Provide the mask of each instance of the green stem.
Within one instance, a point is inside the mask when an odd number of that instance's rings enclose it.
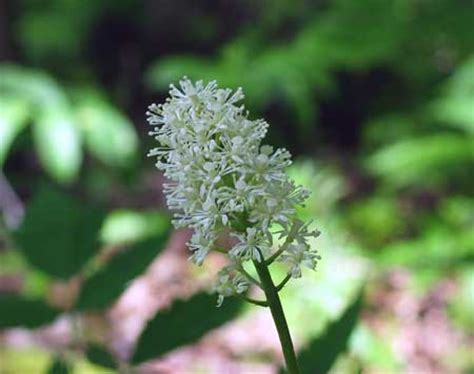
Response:
[[[291,337],[283,310],[277,289],[274,284],[267,266],[264,262],[259,262],[254,260],[253,262],[257,271],[264,292],[278,333],[288,373],[291,374],[299,374],[299,369]]]
[[[295,222],[292,227],[285,241],[278,251],[275,252],[275,253],[265,260],[265,264],[268,265],[272,264],[287,248],[293,241],[294,237],[298,230],[300,226],[299,224]]]
[[[250,303],[263,307],[268,307],[268,303],[265,301],[253,299],[246,296],[245,295],[237,294],[238,297]]]
[[[244,269],[242,265],[238,263],[236,263],[238,269],[240,273],[244,275],[247,279],[247,280],[256,285],[260,288],[262,289],[262,285]]]
[[[287,275],[276,288],[277,292],[281,291],[285,285],[286,285],[291,278],[291,274],[287,274]]]

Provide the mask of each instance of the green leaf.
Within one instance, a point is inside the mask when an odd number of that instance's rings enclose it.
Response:
[[[473,110],[474,94],[473,97],[449,97],[443,98],[435,102],[432,106],[433,113],[435,118],[441,121],[443,121],[450,125],[464,130],[472,136],[474,133],[474,108]]]
[[[16,35],[17,41],[21,43],[21,47],[24,54],[28,61],[36,63],[48,61],[48,58],[65,62],[64,57],[75,58],[81,49],[81,44],[87,25],[81,29],[79,26],[84,20],[80,13],[73,17],[67,15],[64,3],[60,6],[46,5],[40,9],[33,10],[28,5],[16,24]]]
[[[58,316],[59,312],[55,309],[46,304],[41,300],[27,299],[18,295],[0,295],[0,328],[20,327],[35,328],[47,323],[51,322]]]
[[[82,101],[79,105],[77,111],[78,119],[85,138],[86,145],[91,153],[100,160],[106,164],[112,166],[125,166],[129,165],[136,155],[138,147],[138,138],[132,123],[127,117],[98,95],[88,94],[85,100],[82,96]]]
[[[70,183],[76,178],[79,171],[82,160],[82,155],[80,134],[73,121],[72,116],[65,107],[53,106],[40,113],[38,119],[33,125],[33,132],[37,151],[42,164],[48,173],[59,182],[66,184]]]
[[[26,102],[20,99],[0,96],[0,120],[0,166],[1,168],[8,154],[8,152],[15,138],[23,129],[27,124],[26,120],[28,113],[28,107]]]
[[[36,194],[27,210],[25,218],[16,236],[21,249],[30,264],[52,276],[66,279],[77,273],[89,259],[99,248],[99,234],[105,213],[94,207],[89,207],[67,195],[61,192],[43,185]]]
[[[68,374],[72,373],[72,369],[70,364],[67,361],[60,357],[56,357],[51,364],[46,373],[49,374]]]
[[[379,266],[396,266],[413,267],[420,271],[439,268],[444,269],[454,268],[463,263],[470,263],[474,258],[474,233],[471,227],[461,228],[455,228],[443,225],[434,225],[427,229],[418,237],[411,240],[403,240],[388,244],[384,248],[377,258]]]
[[[76,308],[80,310],[99,310],[108,307],[126,288],[129,282],[136,277],[141,274],[164,247],[168,236],[164,233],[163,235],[135,244],[123,252],[113,257],[107,265],[96,273],[90,278],[84,284],[77,302]]]
[[[166,232],[170,227],[170,221],[169,217],[155,211],[144,211],[124,210],[122,209],[111,212],[106,218],[101,231],[101,240],[108,245],[113,245],[134,242],[155,236],[160,233]]]
[[[67,104],[67,98],[64,92],[53,78],[39,70],[25,68],[9,64],[0,64],[0,91],[6,92],[7,94],[17,96],[33,104],[39,108],[46,108],[59,106],[63,106]]]
[[[466,131],[471,137],[474,133],[474,110],[473,106],[474,100],[474,57],[471,57],[459,67],[447,82],[444,95],[432,103],[430,108],[433,112],[434,118],[442,121],[449,125],[454,126]]]
[[[86,348],[86,356],[89,361],[95,364],[106,368],[115,369],[117,368],[117,364],[115,359],[109,351],[104,347],[98,344],[89,344]]]
[[[70,183],[78,173],[82,158],[80,134],[73,121],[73,116],[71,112],[66,94],[54,79],[40,71],[29,69],[7,64],[0,64],[0,91],[21,99],[36,108],[33,119],[33,134],[41,162],[49,174],[61,183]]]
[[[360,311],[362,306],[363,298],[361,293],[338,320],[329,325],[326,331],[319,337],[311,341],[307,347],[299,353],[298,357],[301,373],[326,374],[331,368],[340,354],[347,349],[350,336],[356,325]]]
[[[235,317],[239,312],[241,304],[240,300],[234,299],[228,301],[221,307],[217,309],[215,296],[202,293],[194,296],[188,300],[175,302],[170,310],[159,311],[153,319],[149,322],[139,338],[134,355],[132,359],[132,363],[140,363],[161,355],[181,346],[195,342],[210,330],[218,327]]]
[[[414,184],[427,183],[431,180],[445,180],[450,174],[448,173],[457,167],[473,161],[474,138],[447,133],[441,134],[437,134],[418,138],[403,140],[396,143],[384,147],[369,158],[367,165],[370,171],[383,178],[390,183],[396,186],[404,186]]]

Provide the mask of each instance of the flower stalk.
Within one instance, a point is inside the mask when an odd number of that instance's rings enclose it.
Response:
[[[288,326],[281,303],[278,293],[278,289],[274,284],[267,265],[263,262],[254,261],[253,262],[261,282],[267,301],[269,307],[277,330],[285,361],[287,370],[289,374],[299,374],[299,370],[297,360]]]
[[[316,250],[310,245],[309,238],[319,236],[319,231],[309,229],[310,223],[298,220],[296,206],[303,205],[310,192],[289,178],[285,170],[291,163],[291,154],[283,148],[274,150],[271,146],[262,143],[269,125],[263,120],[250,120],[243,105],[239,104],[244,96],[240,88],[235,91],[218,88],[216,81],[205,84],[202,80],[195,83],[184,77],[179,86],[170,85],[170,96],[162,105],[151,104],[147,113],[148,121],[154,128],[151,133],[159,143],[159,147],[150,151],[150,155],[157,158],[156,168],[162,170],[169,182],[163,185],[169,209],[175,211],[173,223],[177,227],[190,227],[194,232],[188,246],[192,253],[190,259],[198,265],[202,264],[209,252],[216,251],[226,256],[228,264],[219,271],[215,288],[218,295],[218,307],[228,296],[236,296],[256,305],[270,308],[281,343],[288,371],[292,374],[299,373],[291,338],[278,293],[290,280],[302,277],[302,267],[315,269],[320,258]],[[268,268],[274,262],[283,263],[287,270],[287,275],[278,285],[274,284]],[[249,298],[245,295],[253,284],[264,291],[266,299],[262,301]],[[245,263],[254,263],[259,279],[254,278],[245,268]],[[219,247],[224,238],[233,244],[228,248]]]

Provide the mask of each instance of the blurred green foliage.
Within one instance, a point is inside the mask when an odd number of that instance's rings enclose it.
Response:
[[[114,358],[103,346],[96,344],[89,344],[86,349],[86,356],[89,361],[101,367],[113,369],[117,369],[117,364]]]
[[[117,254],[103,267],[95,272],[84,282],[79,296],[77,302],[76,308],[80,310],[101,310],[112,304],[124,291],[129,282],[144,272],[147,267],[151,262],[164,247],[167,231],[163,235],[137,243],[126,250]]]
[[[215,297],[202,293],[194,295],[191,299],[184,301],[176,301],[170,310],[160,312],[151,320],[148,323],[138,340],[135,352],[131,361],[136,364],[164,354],[177,347],[194,342],[201,337],[208,331],[219,326],[237,316],[239,310],[243,301],[235,299],[225,305],[221,308],[211,308],[215,303]]]
[[[51,276],[60,278],[68,279],[82,268],[91,256],[95,254],[99,248],[98,234],[105,214],[98,209],[85,206],[66,195],[46,187],[41,187],[33,199],[22,224],[16,236],[17,241],[26,258],[30,264],[40,269]]]
[[[137,136],[130,121],[116,108],[111,105],[97,90],[80,88],[72,90],[69,95],[47,73],[10,65],[0,65],[0,106],[10,108],[1,116],[5,129],[4,139],[0,144],[0,161],[3,161],[15,137],[31,121],[34,140],[39,159],[48,173],[59,182],[69,184],[78,177],[83,157],[82,144],[99,160],[108,165],[118,167],[130,165],[136,155],[138,144]]]
[[[60,357],[56,357],[47,371],[48,374],[68,374],[72,372],[71,367],[71,366],[67,361]]]
[[[443,281],[454,282],[456,288],[447,309],[453,326],[472,339],[474,307],[474,188],[474,61],[473,4],[467,1],[357,0],[272,0],[212,3],[181,0],[172,2],[67,0],[8,1],[7,36],[0,34],[0,166],[3,174],[25,204],[26,212],[19,229],[0,224],[0,239],[6,249],[0,252],[0,277],[21,274],[20,290],[0,293],[0,327],[38,328],[65,314],[82,318],[92,312],[102,315],[165,247],[171,232],[169,216],[162,212],[163,200],[151,161],[141,162],[150,146],[143,114],[152,94],[160,101],[168,86],[186,74],[194,79],[216,79],[221,86],[243,87],[252,117],[264,116],[271,122],[269,141],[288,147],[299,157],[288,173],[297,181],[312,189],[312,196],[300,212],[303,219],[312,219],[323,234],[314,244],[320,248],[324,258],[316,275],[309,273],[281,293],[291,329],[304,342],[300,357],[307,372],[356,372],[366,369],[405,372],[407,365],[389,342],[364,321],[364,290],[380,287],[372,281],[397,268],[409,272],[422,295]],[[237,302],[224,305],[225,310],[215,309],[213,297],[200,293],[185,300],[174,301],[168,310],[158,311],[139,337],[132,362],[138,363],[167,353],[184,344],[193,344],[210,330],[249,311]],[[88,338],[65,355],[50,354],[49,364],[42,353],[30,352],[19,360],[15,351],[0,357],[0,369],[26,371],[92,373],[124,367],[110,346]],[[79,281],[77,296],[70,305],[56,305],[50,297],[54,285]],[[467,372],[474,367],[466,348],[461,347],[449,370]],[[0,207],[7,213],[4,191],[0,186]],[[284,277],[284,270],[276,266],[272,274],[277,278]]]
[[[334,364],[339,355],[347,348],[350,336],[357,322],[362,303],[363,295],[359,295],[354,302],[350,305],[342,316],[336,321],[328,326],[325,332],[320,336],[309,343],[303,351],[298,354],[298,360],[302,373],[308,373],[323,374],[328,372]],[[322,351],[324,355],[318,357]]]
[[[33,300],[24,298],[14,295],[1,295],[0,300],[2,308],[2,313],[0,316],[0,328],[23,326],[30,328],[34,328],[53,321],[59,315],[58,311],[39,300]]]
[[[436,70],[453,64],[452,58],[463,59],[472,51],[473,37],[469,31],[472,15],[461,2],[433,1],[423,3],[404,0],[385,2],[374,0],[357,1],[338,0],[329,2],[323,11],[313,12],[314,16],[293,32],[291,40],[274,40],[252,28],[224,46],[220,54],[212,59],[193,56],[178,56],[162,59],[149,70],[148,79],[153,87],[163,88],[185,74],[193,78],[215,79],[223,86],[244,87],[251,106],[257,108],[270,103],[274,98],[284,100],[297,116],[293,125],[308,126],[314,122],[318,103],[314,100],[335,92],[336,86],[334,71],[350,71],[359,72],[378,66],[386,66],[407,84],[420,84],[419,80],[431,81],[436,75]],[[437,52],[447,56],[434,56]],[[282,13],[293,6],[289,4]],[[422,75],[418,69],[424,69]]]

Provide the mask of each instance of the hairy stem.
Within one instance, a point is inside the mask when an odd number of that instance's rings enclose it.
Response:
[[[274,284],[268,269],[268,265],[264,262],[259,262],[254,260],[253,262],[257,271],[264,292],[278,333],[285,361],[287,370],[289,374],[299,374],[299,369],[291,337],[283,310],[277,289]]]

